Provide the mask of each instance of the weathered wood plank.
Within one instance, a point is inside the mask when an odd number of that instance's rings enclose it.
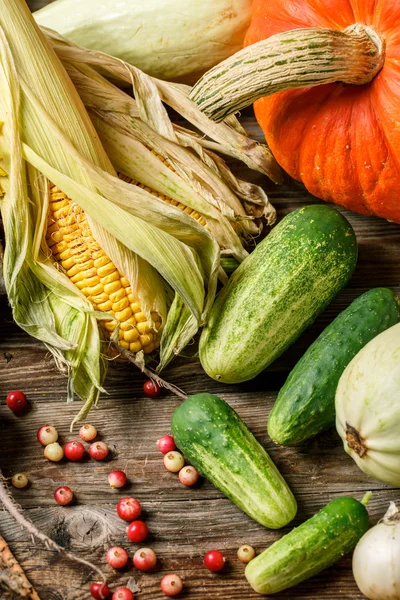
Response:
[[[4,405],[0,406],[0,465],[7,477],[18,471],[26,471],[31,481],[30,488],[12,493],[30,519],[59,543],[103,567],[113,586],[126,584],[128,577],[136,578],[141,589],[137,600],[156,600],[164,597],[159,588],[159,580],[166,572],[178,572],[185,580],[185,591],[180,597],[192,600],[250,600],[260,597],[251,591],[243,576],[243,567],[234,556],[240,543],[251,543],[259,552],[291,528],[276,532],[267,530],[252,521],[226,499],[208,482],[203,480],[193,489],[183,488],[175,476],[165,472],[155,442],[159,436],[169,431],[170,415],[180,401],[169,393],[157,401],[144,398],[142,390],[143,376],[129,364],[111,362],[106,385],[109,395],[101,398],[99,409],[89,416],[103,438],[113,449],[110,459],[100,464],[86,458],[80,463],[48,463],[43,457],[43,450],[36,441],[36,431],[42,424],[51,423],[58,427],[62,443],[77,436],[69,433],[69,425],[80,404],[66,405],[66,381],[42,346],[14,325],[4,297],[0,302],[0,400],[11,389],[22,388],[29,394],[30,408],[24,415],[14,416]],[[373,286],[388,286],[400,292],[400,265],[398,260],[400,227],[378,219],[343,212],[354,226],[359,242],[359,257],[357,269],[347,287],[284,356],[253,381],[233,386],[218,384],[205,375],[196,359],[177,359],[165,372],[165,377],[189,393],[207,390],[222,396],[236,409],[271,455],[288,481],[298,499],[299,511],[292,525],[297,525],[335,497],[350,494],[360,499],[369,488],[375,491],[369,507],[372,523],[380,518],[391,500],[399,500],[399,492],[365,476],[345,453],[335,431],[326,432],[302,447],[289,449],[274,446],[266,434],[266,422],[278,390],[295,362],[326,325],[357,296]],[[43,600],[89,600],[88,587],[92,574],[32,542],[8,514],[0,513],[0,529]],[[132,567],[116,575],[105,563],[105,553],[110,545],[123,545],[132,553],[138,547],[126,541],[124,524],[115,513],[116,500],[128,494],[137,497],[143,504],[145,518],[150,528],[149,545],[156,550],[160,565],[154,574],[140,574]],[[362,600],[351,575],[351,558],[347,557],[337,565],[292,590],[276,595],[275,599],[322,600]],[[278,210],[279,218],[298,207],[319,201],[307,193],[301,184],[286,178],[284,185],[278,187],[261,175],[229,160],[236,173],[263,186]],[[202,555],[211,548],[221,548],[229,559],[227,568],[222,575],[211,574],[202,566]],[[63,508],[55,505],[52,495],[56,487],[62,484],[70,485],[77,497],[76,505]],[[114,468],[126,469],[130,482],[123,491],[111,491],[107,482],[107,474]],[[244,111],[241,121],[255,138],[262,141],[262,135],[250,111]],[[33,10],[45,4],[47,0],[31,0],[30,5]]]

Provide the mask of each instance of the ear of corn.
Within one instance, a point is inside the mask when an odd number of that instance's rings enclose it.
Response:
[[[163,325],[158,316],[166,315],[166,293],[172,288],[188,310],[197,327],[209,308],[215,293],[219,261],[219,249],[213,237],[193,219],[172,206],[168,207],[151,193],[119,180],[65,71],[36,27],[24,2],[0,0],[0,120],[5,122],[0,139],[4,196],[1,207],[6,235],[4,270],[5,283],[16,321],[25,329],[46,343],[58,362],[70,375],[69,398],[75,389],[87,402],[79,417],[83,417],[101,390],[105,372],[103,357],[107,349],[96,321],[104,322],[105,331],[117,324],[114,334],[124,335],[124,309],[106,313],[98,311],[101,292],[96,286],[109,284],[90,269],[112,268],[126,294],[132,310],[130,295],[143,301],[141,311],[155,330]],[[81,281],[82,291],[67,276],[72,247],[79,249],[78,255],[90,254],[79,268],[86,269],[71,276],[85,276]],[[46,239],[49,211],[54,229],[47,237],[49,241],[62,230],[63,238],[49,249]],[[54,262],[54,256],[68,262],[64,265]]]

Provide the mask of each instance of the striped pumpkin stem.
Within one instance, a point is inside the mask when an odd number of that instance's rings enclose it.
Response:
[[[385,56],[385,41],[373,28],[358,23],[341,32],[336,30],[317,28],[306,28],[288,31],[273,36],[245,48],[207,72],[192,89],[191,98],[207,116],[216,121],[221,121],[231,114],[248,106],[260,98],[290,89],[316,86],[340,81],[347,84],[362,85],[369,83],[383,67]]]

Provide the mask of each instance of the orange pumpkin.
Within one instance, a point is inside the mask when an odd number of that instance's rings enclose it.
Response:
[[[314,28],[323,31],[349,31],[350,26],[357,23],[376,33],[382,43],[381,64],[369,83],[361,85],[348,85],[336,82],[310,87],[291,86],[292,88],[255,101],[256,116],[265,134],[266,139],[279,164],[295,179],[303,182],[311,193],[325,200],[339,204],[359,213],[376,215],[400,223],[400,0],[253,0],[253,17],[245,42],[247,46],[274,36],[270,41],[279,40],[284,32]],[[204,99],[205,84],[212,86],[215,99],[219,73],[242,60],[263,45],[259,44],[242,51],[215,69],[213,83],[206,77],[196,85],[193,96],[200,105]],[[316,65],[320,55],[310,54],[308,67],[312,69],[312,59]],[[240,88],[240,79],[236,78],[235,86]],[[332,81],[344,81],[338,77]],[[259,91],[253,99],[261,96]],[[268,69],[263,77],[268,78]]]

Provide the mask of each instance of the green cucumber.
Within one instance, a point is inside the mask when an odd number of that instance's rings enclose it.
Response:
[[[285,445],[297,445],[335,424],[335,395],[338,382],[346,367],[360,350],[377,335],[399,322],[400,318],[400,306],[399,299],[391,290],[384,288],[375,288],[365,293],[358,298],[331,323],[308,349],[292,370],[279,393],[268,420],[268,433],[275,443]]]
[[[176,445],[193,465],[234,503],[251,517],[264,526],[275,529],[285,526],[294,518],[297,508],[295,499],[283,478],[269,456],[234,410],[222,399],[207,393],[203,393],[188,397],[174,412],[172,418],[172,432]]]
[[[254,378],[285,351],[316,318],[348,281],[355,267],[357,258],[357,243],[354,231],[348,221],[332,207],[325,205],[314,205],[299,209],[289,214],[280,223],[239,266],[217,297],[200,339],[200,358],[203,368],[213,379],[227,383],[238,383]]]
[[[310,519],[283,537],[254,559],[246,566],[245,575],[252,588],[260,594],[273,594],[293,586],[315,575],[336,562],[344,555],[351,551],[368,529],[368,513],[363,503],[367,503],[370,496],[368,493],[362,503],[350,497],[342,497],[331,502]]]

